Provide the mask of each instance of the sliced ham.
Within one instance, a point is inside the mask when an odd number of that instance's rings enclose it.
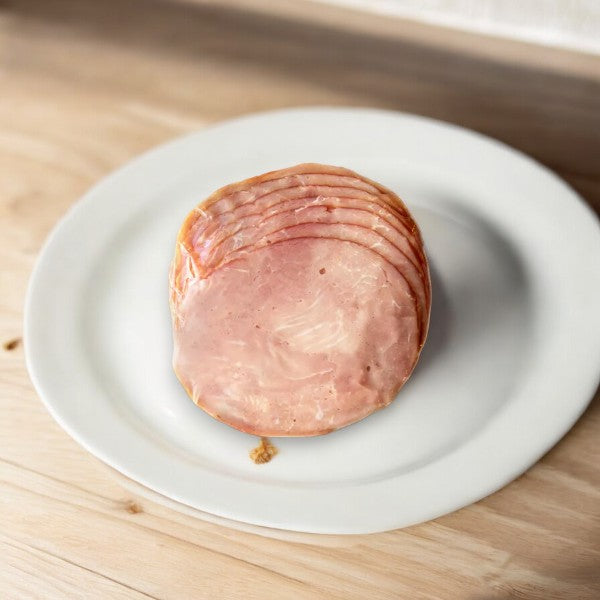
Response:
[[[405,205],[391,191],[346,169],[310,163],[259,176],[218,190],[191,212],[181,228],[171,271],[171,301],[174,335],[174,369],[193,401],[214,417],[242,431],[264,436],[306,436],[323,434],[354,422],[391,402],[416,365],[427,332],[431,295],[428,267],[420,234]]]
[[[337,177],[337,186],[319,184],[303,185],[296,184],[296,178],[288,177],[277,181],[280,185],[289,180],[290,187],[273,191],[260,196],[260,191],[255,190],[251,193],[236,192],[224,198],[227,202],[228,210],[223,210],[223,205],[217,202],[201,209],[205,218],[193,220],[192,232],[194,243],[197,247],[226,236],[242,225],[248,216],[265,216],[273,212],[282,212],[289,203],[307,202],[314,198],[322,198],[339,205],[370,210],[386,219],[406,237],[407,244],[411,246],[412,250],[423,258],[422,251],[422,242],[412,220],[405,210],[386,200],[380,195],[370,193],[359,188],[354,188],[349,185],[348,178]],[[321,176],[329,182],[332,176]],[[344,188],[343,183],[348,183]]]
[[[310,193],[315,195],[295,195],[268,206],[257,206],[258,202],[243,206],[229,214],[232,222],[221,221],[217,231],[195,232],[194,245],[202,262],[213,262],[212,253],[223,243],[227,248],[232,244],[238,244],[240,233],[251,228],[261,227],[266,220],[293,211],[300,218],[304,218],[303,213],[315,206],[325,207],[329,210],[344,209],[353,221],[361,220],[373,229],[387,232],[387,236],[393,236],[399,248],[416,267],[422,264],[424,260],[413,234],[387,209],[373,201],[344,194],[352,194],[343,188],[325,188],[319,186],[310,189]],[[242,210],[252,207],[252,212]]]
[[[283,240],[301,237],[330,238],[358,243],[370,249],[394,266],[405,281],[412,296],[416,300],[420,331],[424,334],[427,324],[429,314],[426,276],[414,266],[398,248],[380,233],[372,229],[368,225],[351,223],[340,208],[329,211],[325,208],[316,206],[308,209],[303,213],[289,213],[273,217],[266,226],[248,231],[248,242],[239,248],[232,248],[219,263],[228,262],[264,246]]]
[[[226,265],[206,279],[198,279],[191,284],[180,306],[180,324],[175,329],[175,370],[183,385],[195,402],[216,418],[242,431],[263,436],[308,436],[327,433],[356,421],[391,402],[415,365],[420,347],[415,337],[418,327],[414,302],[406,284],[385,260],[358,244],[328,239],[297,239],[271,245]]]

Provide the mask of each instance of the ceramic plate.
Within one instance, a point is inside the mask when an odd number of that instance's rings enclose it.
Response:
[[[457,127],[419,117],[377,110],[312,108],[279,111],[239,118],[182,138],[143,155],[98,184],[68,212],[47,241],[31,279],[26,306],[25,330],[27,362],[35,387],[55,419],[85,448],[127,477],[171,499],[219,517],[267,527],[315,533],[364,533],[396,528],[428,520],[471,503],[500,488],[528,468],[566,433],[589,402],[597,385],[600,360],[600,230],[593,214],[567,185],[531,159],[495,141]],[[319,438],[275,440],[280,454],[269,464],[257,466],[247,456],[257,440],[212,419],[190,401],[172,373],[167,276],[178,228],[190,209],[220,185],[302,162],[322,162],[351,168],[390,187],[404,199],[422,228],[432,268],[433,300],[430,334],[417,369],[393,405],[348,428]]]

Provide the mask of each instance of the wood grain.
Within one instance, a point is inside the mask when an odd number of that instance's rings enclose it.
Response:
[[[359,30],[358,23],[308,18],[301,23],[281,11],[243,10],[243,2],[189,4],[107,0],[100,3],[48,1],[0,3],[0,343],[22,337],[22,309],[27,280],[43,240],[57,220],[87,188],[108,172],[155,144],[223,118],[261,109],[309,104],[364,105],[403,110],[448,120],[493,136],[534,156],[568,180],[596,210],[600,211],[600,84],[590,59],[536,49],[542,61],[518,60],[518,46],[507,45],[507,62],[455,43],[437,43],[434,27],[420,40],[417,35],[391,35],[389,23]],[[198,520],[128,491],[56,425],[36,397],[25,371],[22,344],[0,349],[0,597],[5,598],[352,598],[471,599],[595,599],[600,597],[600,465],[597,441],[600,430],[600,402],[598,397],[567,437],[531,470],[504,489],[481,502],[430,523],[403,530],[339,541],[311,538],[300,543],[262,537]]]

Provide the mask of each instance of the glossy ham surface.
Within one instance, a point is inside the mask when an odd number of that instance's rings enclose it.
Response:
[[[305,164],[253,178],[218,190],[189,214],[180,231],[170,277],[174,340],[174,370],[192,400],[212,416],[242,431],[263,436],[309,436],[323,434],[350,424],[389,404],[413,371],[427,333],[431,300],[429,271],[420,233],[407,208],[391,191],[349,170],[318,164]]]

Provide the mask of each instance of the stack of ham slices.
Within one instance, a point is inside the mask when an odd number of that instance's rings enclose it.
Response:
[[[419,230],[404,204],[392,191],[347,169],[318,164],[303,164],[229,185],[212,194],[188,215],[179,233],[170,277],[171,305],[174,335],[174,370],[192,400],[212,416],[242,431],[263,436],[311,436],[327,433],[350,424],[389,404],[413,371],[426,338],[431,302],[431,289],[428,265]]]

